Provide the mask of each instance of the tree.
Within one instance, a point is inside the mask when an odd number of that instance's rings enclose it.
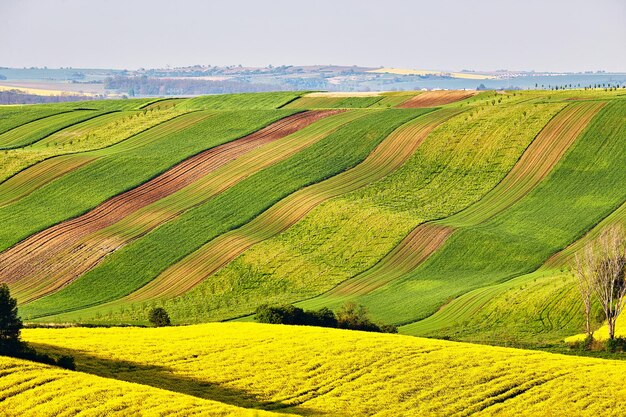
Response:
[[[593,288],[592,278],[594,273],[592,265],[595,263],[593,250],[591,246],[587,246],[582,254],[575,254],[574,274],[577,279],[577,284],[583,305],[585,320],[585,334],[589,337],[593,337],[593,331],[591,325],[591,315]]]
[[[621,226],[612,226],[601,234],[597,239],[586,246],[582,254],[577,255],[577,274],[584,274],[584,285],[589,285],[600,304],[604,313],[608,327],[609,339],[613,340],[615,336],[615,329],[616,321],[623,309],[626,293],[626,236]]]
[[[311,325],[319,326],[324,327],[337,327],[338,323],[334,312],[326,307],[324,307],[319,310],[308,312],[310,317]]]
[[[20,331],[22,327],[22,322],[18,315],[17,300],[11,297],[9,288],[5,282],[0,287],[0,346],[19,345]]]
[[[255,320],[260,323],[301,325],[306,323],[304,311],[300,308],[290,305],[283,305],[273,306],[265,304],[258,307],[255,313]]]
[[[165,309],[161,308],[162,307],[158,307],[150,310],[149,315],[149,320],[152,325],[156,327],[162,327],[171,325],[171,321],[169,316]]]
[[[613,226],[601,234],[596,244],[600,257],[596,262],[596,271],[593,282],[594,290],[605,314],[609,330],[609,339],[614,339],[616,320],[621,313],[624,307],[624,298],[626,294],[626,236],[623,229],[619,226]]]
[[[348,301],[338,310],[337,315],[338,327],[343,328],[356,330],[375,331],[379,331],[379,327],[372,323],[368,315],[368,311],[365,306]]]

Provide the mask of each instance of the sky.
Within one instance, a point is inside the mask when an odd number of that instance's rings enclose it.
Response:
[[[626,0],[374,0],[226,0],[0,0],[0,66],[11,67],[141,68],[174,67],[198,64],[258,66],[333,64],[445,70],[498,70],[574,71],[601,70],[626,73]]]

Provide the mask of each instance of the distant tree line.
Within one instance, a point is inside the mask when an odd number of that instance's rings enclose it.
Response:
[[[262,323],[298,325],[326,327],[374,332],[393,333],[397,333],[397,327],[393,325],[377,324],[370,320],[367,309],[363,306],[352,302],[347,302],[336,313],[325,307],[318,310],[313,310],[305,311],[301,308],[290,305],[262,305],[257,308],[255,312],[255,321]]]
[[[24,93],[18,90],[10,90],[6,91],[0,91],[0,104],[36,104],[49,103],[72,102],[97,99],[102,97],[97,97],[78,95],[57,95],[47,96]]]
[[[128,94],[130,96],[152,96],[175,95],[221,94],[250,92],[282,91],[286,89],[280,85],[272,84],[251,83],[243,80],[225,80],[221,81],[213,80],[201,80],[190,78],[154,78],[143,75],[141,76],[124,76],[119,75],[106,78],[104,84],[106,89],[113,90]]]

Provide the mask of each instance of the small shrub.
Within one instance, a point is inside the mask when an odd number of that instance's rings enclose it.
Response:
[[[390,333],[397,334],[398,332],[398,327],[392,324],[384,324],[379,326],[381,332],[384,333]]]
[[[337,327],[338,323],[334,312],[327,307],[323,307],[322,309],[316,311],[312,311],[305,313],[309,315],[310,325],[325,327]]]
[[[151,324],[155,327],[162,327],[171,325],[171,321],[169,316],[165,309],[161,308],[162,307],[158,307],[150,310],[149,315],[149,320]]]
[[[618,338],[609,339],[606,341],[605,346],[606,351],[614,353],[615,352],[622,352],[626,351],[626,339],[622,337],[616,337]]]
[[[305,319],[304,310],[290,305],[280,305],[278,306],[262,305],[257,308],[255,316],[255,320],[260,323],[277,324],[305,324]]]
[[[368,312],[365,306],[357,304],[353,302],[347,302],[338,310],[337,315],[338,327],[346,329],[370,331],[380,331],[380,329],[369,319]]]

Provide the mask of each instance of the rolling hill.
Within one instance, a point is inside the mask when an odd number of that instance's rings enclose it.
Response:
[[[490,315],[499,298],[521,290],[554,300],[554,315],[544,329],[520,325],[523,342],[532,342],[538,333],[549,333],[553,341],[576,332],[578,308],[571,280],[563,271],[568,256],[558,254],[613,218],[621,222],[618,209],[626,202],[624,159],[626,99],[620,91],[593,90],[496,92],[441,91],[363,94],[359,95],[300,92],[241,94],[184,99],[100,101],[0,108],[2,159],[0,191],[0,281],[9,283],[25,319],[39,322],[145,323],[148,309],[163,305],[177,324],[247,317],[261,303],[297,303],[305,308],[336,307],[351,299],[367,306],[375,320],[400,325],[402,333],[431,336],[440,331],[465,340],[483,340],[499,326],[471,322]]]
[[[128,328],[94,329],[79,328],[59,329],[31,329],[24,331],[25,339],[40,350],[53,354],[74,354],[78,373],[12,359],[0,359],[0,368],[7,379],[0,388],[0,411],[39,399],[49,410],[66,409],[66,415],[74,415],[76,410],[98,395],[98,406],[93,412],[132,414],[140,407],[144,415],[157,415],[174,409],[182,416],[191,411],[203,415],[256,415],[276,415],[389,416],[393,415],[506,416],[542,415],[547,416],[569,415],[596,416],[610,409],[613,415],[624,414],[626,390],[620,380],[626,368],[625,362],[559,355],[542,352],[409,337],[310,327],[240,323],[209,324],[155,329]],[[13,408],[27,415],[35,415],[40,408]],[[67,389],[74,383],[78,389]]]
[[[579,340],[583,318],[576,284],[568,268],[574,253],[612,224],[626,224],[626,94],[617,88],[549,91],[443,91],[352,94],[293,92],[218,95],[189,98],[94,101],[26,106],[0,106],[0,279],[18,300],[21,317],[30,325],[102,325],[115,327],[25,328],[23,338],[40,352],[75,357],[77,372],[0,356],[0,412],[6,415],[76,414],[87,407],[92,415],[369,415],[597,415],[608,409],[624,414],[623,362],[539,352],[566,349],[563,339]],[[290,304],[307,309],[339,308],[348,301],[364,305],[375,322],[396,325],[402,335],[384,335],[344,330],[245,323],[261,304]],[[153,307],[163,307],[179,327],[151,329],[115,325],[145,325]],[[524,347],[536,350],[511,349],[483,344]],[[602,320],[593,321],[602,336]]]

